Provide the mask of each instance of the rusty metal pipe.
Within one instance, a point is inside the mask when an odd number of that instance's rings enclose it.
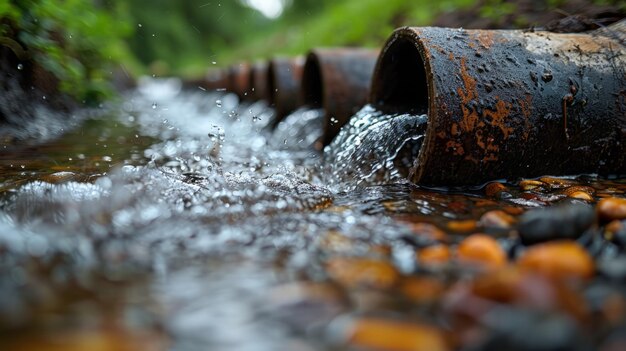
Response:
[[[270,61],[268,69],[267,89],[269,93],[269,100],[270,106],[273,106],[275,110],[275,119],[273,124],[273,128],[290,113],[294,111],[298,106],[299,102],[298,96],[302,77],[302,72],[304,60],[301,56],[294,58],[275,58]]]
[[[267,86],[268,62],[257,62],[252,65],[251,71],[250,69],[249,84],[251,90],[249,95],[251,100],[260,100],[269,101],[269,92]]]
[[[351,116],[367,103],[371,79],[379,52],[379,50],[359,48],[320,48],[311,50],[308,55],[304,67],[301,94],[303,105],[315,108],[323,108],[325,112],[324,123],[323,144],[328,145]]]
[[[428,113],[428,124],[423,143],[409,177],[413,182],[429,185],[479,184],[492,179],[594,173],[605,175],[626,175],[626,51],[623,27],[607,31],[582,34],[558,34],[546,32],[503,30],[468,30],[426,27],[397,29],[385,44],[378,61],[372,82],[371,102],[382,111],[397,112]]]
[[[250,71],[251,69],[249,63],[241,63],[230,66],[228,70],[228,88],[227,90],[237,95],[241,99],[246,99],[250,91],[249,80]]]

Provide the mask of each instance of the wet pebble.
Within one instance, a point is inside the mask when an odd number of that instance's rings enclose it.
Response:
[[[577,320],[584,320],[588,314],[587,306],[583,297],[572,289],[567,284],[539,275],[523,271],[513,266],[508,266],[501,269],[488,271],[467,282],[459,282],[446,292],[443,298],[443,308],[454,316],[460,316],[464,319],[480,320],[489,311],[504,305],[539,311],[556,311],[563,312]]]
[[[533,180],[523,180],[519,182],[519,186],[522,190],[527,191],[529,191],[538,189],[542,189],[545,185],[541,181]]]
[[[593,196],[586,192],[582,191],[576,191],[568,194],[568,197],[576,199],[578,199],[590,202],[594,200],[593,197]]]
[[[548,177],[542,177],[538,180],[545,184],[548,188],[553,189],[561,189],[577,185],[576,181],[569,179],[562,178]]]
[[[560,314],[540,312],[530,310],[506,308],[499,308],[491,310],[484,318],[484,323],[491,327],[489,334],[478,343],[468,349],[474,351],[500,351],[504,350],[511,351],[589,351],[591,346],[585,338],[574,321]]]
[[[510,195],[509,190],[504,184],[497,182],[491,182],[485,186],[485,194],[487,197],[498,198],[506,198],[511,197],[511,193]]]
[[[334,280],[342,285],[350,287],[368,287],[382,289],[387,289],[392,287],[399,280],[399,274],[395,267],[386,261],[363,258],[357,258],[337,257],[329,260],[326,266],[327,274]]]
[[[621,351],[626,350],[626,325],[623,325],[622,327],[616,330],[610,335],[607,337],[602,346],[599,350],[602,351]]]
[[[463,232],[468,233],[476,230],[477,226],[477,222],[474,220],[471,219],[467,220],[453,220],[448,222],[447,225],[448,229],[455,232]]]
[[[403,280],[399,288],[399,289],[407,299],[415,303],[422,304],[428,304],[436,302],[441,297],[445,290],[445,287],[443,283],[435,278],[421,276],[419,277],[408,277]]]
[[[447,237],[446,233],[433,224],[427,223],[415,223],[411,224],[411,229],[414,234],[418,236],[433,240],[440,241],[445,241]]]
[[[349,323],[345,328],[346,339],[348,344],[359,349],[374,350],[415,351],[444,351],[449,349],[443,334],[439,329],[428,325],[376,318],[362,318]]]
[[[303,331],[320,326],[329,322],[335,317],[346,310],[348,305],[347,299],[338,288],[330,284],[317,283],[311,282],[297,282],[284,284],[272,289],[264,307],[273,318],[280,320],[289,325],[296,330]]]
[[[608,222],[612,220],[620,219],[626,219],[626,198],[609,197],[611,198],[605,198],[599,201],[596,207],[599,219],[604,222]]]
[[[616,257],[600,260],[597,267],[598,271],[601,275],[610,279],[616,281],[626,282],[626,255],[620,255]]]
[[[451,254],[448,246],[444,245],[434,245],[422,249],[418,251],[418,259],[421,264],[430,266],[435,265],[440,265],[448,262],[451,258]]]
[[[501,210],[495,210],[486,212],[482,215],[479,221],[479,225],[483,227],[488,228],[506,229],[511,227],[515,222],[515,218],[509,214]]]
[[[590,196],[594,194],[595,194],[595,190],[593,187],[580,185],[575,185],[569,187],[562,190],[561,193],[568,196],[573,197],[572,194],[579,193],[585,193],[589,195]]]
[[[594,223],[595,215],[592,207],[585,204],[568,204],[533,210],[527,212],[521,216],[517,227],[522,244],[530,245],[557,239],[577,239]]]
[[[485,268],[493,268],[500,267],[506,264],[507,260],[506,254],[502,248],[495,239],[490,236],[483,234],[473,234],[462,241],[459,245],[457,252],[457,257],[460,262],[468,263]]]
[[[626,221],[614,220],[608,224],[605,228],[606,234],[609,239],[619,247],[623,249],[626,248]]]
[[[585,279],[589,278],[593,275],[595,270],[593,260],[589,254],[584,248],[574,241],[568,240],[562,240],[538,244],[530,247],[526,252],[524,252],[518,261],[518,265],[522,270],[541,274],[551,278],[560,279]]]

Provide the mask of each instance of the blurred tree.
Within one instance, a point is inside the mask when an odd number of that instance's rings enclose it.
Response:
[[[327,8],[330,4],[341,2],[336,0],[287,0],[285,4],[285,9],[282,16],[281,20],[285,22],[293,22],[309,16],[314,15],[322,11]]]
[[[108,0],[114,2],[124,3],[130,15],[135,21],[135,32],[129,41],[132,50],[141,62],[147,65],[159,62],[173,68],[179,68],[191,63],[200,61],[209,66],[213,56],[216,52],[229,46],[235,45],[243,38],[249,36],[250,31],[265,30],[272,22],[256,11],[246,6],[239,1],[188,0],[184,1],[154,0],[147,5],[144,0]]]

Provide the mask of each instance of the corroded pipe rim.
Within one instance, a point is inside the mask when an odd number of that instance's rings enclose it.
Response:
[[[250,70],[248,83],[249,87],[249,99],[253,101],[258,101],[263,100],[267,101],[268,97],[267,84],[268,65],[269,63],[265,61],[255,61],[251,66]]]
[[[252,64],[249,73],[248,80],[249,92],[248,97],[252,100],[258,100],[257,93],[255,87],[255,64]]]
[[[434,97],[437,90],[427,49],[417,34],[408,27],[397,28],[384,46],[377,61],[372,79],[370,101],[375,107],[389,113],[405,112],[404,113],[428,114],[428,124],[422,145],[418,155],[414,178],[420,179],[424,171],[422,165],[426,164],[427,158],[434,144],[436,126],[432,125],[437,122],[436,116],[438,112]],[[399,62],[389,65],[389,60]],[[405,91],[397,93],[397,89]]]
[[[315,51],[311,51],[307,55],[303,70],[301,90],[301,105],[302,105],[314,108],[326,108],[322,105],[327,99],[324,98],[324,88],[321,65],[319,58]]]
[[[276,66],[275,68],[276,63],[273,59],[269,61],[267,68],[267,77],[266,88],[268,92],[268,103],[271,107],[275,104],[276,100],[275,95],[276,91],[276,79],[275,74]]]

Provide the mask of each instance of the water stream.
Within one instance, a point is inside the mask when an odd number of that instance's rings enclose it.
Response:
[[[323,153],[316,151],[324,111],[297,110],[272,132],[268,127],[275,116],[265,103],[240,103],[234,95],[218,92],[180,92],[180,82],[144,80],[136,91],[129,93],[120,104],[104,108],[104,114],[92,115],[79,127],[57,139],[29,148],[9,146],[1,159],[0,268],[0,346],[18,349],[52,350],[49,345],[65,345],[64,349],[83,349],[105,345],[117,350],[147,349],[196,350],[309,350],[345,347],[351,331],[345,322],[363,315],[388,316],[435,325],[441,322],[430,310],[408,312],[402,289],[390,289],[418,272],[415,249],[433,244],[434,238],[419,235],[414,223],[425,221],[443,228],[451,221],[475,219],[488,210],[519,207],[508,200],[488,199],[471,192],[450,194],[422,189],[403,180],[426,125],[426,116],[384,115],[366,105]],[[452,230],[449,241],[459,241]]]
[[[359,111],[341,130],[339,134],[324,151],[324,162],[321,177],[326,184],[333,185],[341,184],[344,190],[350,190],[358,186],[385,184],[401,181],[405,178],[419,149],[426,129],[427,121],[427,115],[395,114],[385,114],[368,105]]]

